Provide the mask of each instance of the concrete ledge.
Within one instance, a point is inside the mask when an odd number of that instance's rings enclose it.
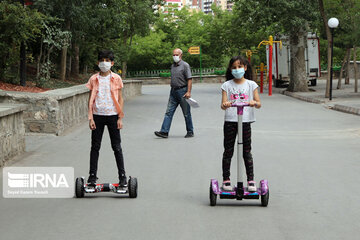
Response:
[[[47,133],[59,135],[73,126],[78,124],[87,119],[88,107],[89,91],[84,84],[66,88],[58,89],[40,93],[32,93],[8,91],[0,91],[0,103],[15,104],[25,104],[29,106],[24,112],[24,120],[26,132]],[[134,96],[141,95],[142,81],[137,80],[124,80],[123,97],[126,100]]]
[[[25,150],[25,130],[24,126],[23,113],[28,107],[27,105],[19,104],[10,104],[6,103],[4,104],[0,104],[0,167],[4,166],[5,162],[11,158],[24,152]]]
[[[24,104],[0,104],[0,117],[3,117],[9,115],[26,110],[27,108],[28,110],[28,106]]]

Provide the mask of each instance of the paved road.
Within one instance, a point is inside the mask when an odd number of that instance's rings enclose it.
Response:
[[[81,199],[0,199],[0,239],[219,239],[300,239],[354,239],[360,234],[360,190],[359,186],[360,161],[360,122],[357,116],[329,110],[319,105],[304,102],[278,94],[271,97],[262,96],[263,108],[256,112],[258,120],[253,126],[253,152],[255,163],[255,177],[257,181],[264,178],[269,180],[271,193],[269,207],[259,207],[259,201],[249,200],[242,201],[220,200],[215,208],[209,206],[208,194],[209,180],[213,177],[221,178],[222,133],[223,112],[219,108],[220,96],[219,85],[213,84],[194,84],[193,96],[201,103],[201,108],[193,110],[195,138],[184,140],[185,124],[179,108],[175,116],[169,139],[156,139],[153,130],[159,130],[165,109],[169,90],[167,86],[144,86],[142,96],[126,102],[124,128],[122,135],[127,173],[139,178],[139,195],[137,199],[130,199],[107,193],[94,195]],[[90,132],[86,123],[64,136],[28,137],[28,153],[12,166],[73,166],[77,176],[87,175],[90,144]],[[107,133],[100,153],[99,170],[99,181],[115,181],[117,172]],[[234,180],[236,171],[233,163],[232,170]]]

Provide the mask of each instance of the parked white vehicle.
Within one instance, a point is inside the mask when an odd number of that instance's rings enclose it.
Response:
[[[288,36],[284,36],[279,39],[282,41],[282,47],[280,50],[280,43],[273,43],[273,62],[272,69],[273,79],[275,87],[279,87],[288,82],[290,77],[290,48]],[[320,46],[319,39],[316,34],[308,33],[307,42],[307,48],[305,49],[305,53],[306,69],[308,80],[311,86],[316,86],[317,78],[321,76],[320,57]],[[269,46],[266,46],[267,62],[269,67]]]

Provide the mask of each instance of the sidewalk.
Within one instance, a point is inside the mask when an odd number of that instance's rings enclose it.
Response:
[[[275,93],[276,92],[299,99],[305,101],[320,104],[322,104],[326,107],[335,110],[356,115],[360,115],[360,86],[357,93],[354,92],[354,79],[351,79],[349,85],[345,85],[342,81],[342,89],[336,89],[337,85],[337,79],[333,81],[332,99],[330,102],[329,98],[325,98],[326,80],[324,79],[318,79],[317,86],[309,86],[309,92],[289,92],[285,90],[287,89],[273,88]],[[360,84],[360,78],[359,80],[359,86]]]

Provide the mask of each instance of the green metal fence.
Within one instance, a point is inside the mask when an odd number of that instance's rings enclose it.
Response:
[[[170,69],[165,69],[167,70],[155,70],[135,71],[129,71],[127,72],[127,76],[128,78],[135,77],[170,77]],[[224,75],[226,70],[225,68],[202,68],[201,74],[204,76],[209,75]],[[192,68],[191,70],[192,76],[196,76],[200,75],[200,68]]]

